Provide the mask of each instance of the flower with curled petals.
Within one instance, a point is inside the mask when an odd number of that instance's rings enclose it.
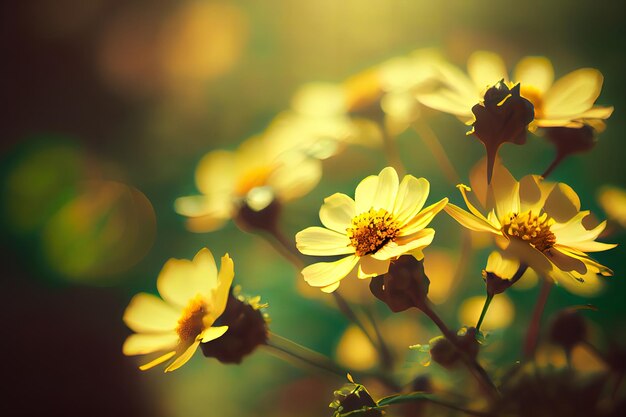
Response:
[[[477,51],[469,57],[467,65],[468,75],[454,66],[443,61],[437,62],[441,87],[437,91],[418,94],[418,100],[423,104],[434,109],[453,114],[468,122],[473,121],[472,106],[481,101],[487,88],[502,80],[511,87],[517,84],[521,85],[521,96],[533,104],[536,118],[530,127],[581,127],[588,124],[601,131],[604,126],[603,120],[609,118],[613,111],[613,107],[596,106],[595,102],[602,89],[603,77],[599,70],[591,68],[584,68],[573,71],[555,81],[554,67],[548,58],[537,56],[526,56],[518,62],[513,73],[513,79],[509,78],[505,64],[501,57],[493,52]]]
[[[572,188],[565,184],[545,181],[539,176],[527,175],[518,182],[501,164],[496,163],[491,185],[487,187],[484,182],[486,168],[483,162],[474,171],[472,177],[472,185],[476,185],[473,193],[485,210],[486,216],[471,202],[467,193],[473,189],[461,183],[458,187],[470,212],[452,204],[447,205],[445,211],[467,229],[493,234],[497,243],[507,256],[516,258],[542,276],[550,278],[568,288],[574,282],[588,282],[588,286],[598,281],[596,275],[611,276],[613,272],[588,256],[587,252],[605,251],[617,245],[594,241],[606,227],[606,221],[590,229],[585,226],[585,218],[590,215],[590,211],[580,211],[580,200]]]
[[[320,211],[320,220],[325,227],[310,227],[296,234],[297,247],[304,255],[324,256],[345,255],[335,262],[321,262],[310,265],[302,270],[305,281],[311,286],[319,287],[325,292],[332,292],[339,287],[340,281],[346,277],[354,275],[361,279],[377,276],[387,272],[391,261],[404,254],[411,254],[417,259],[423,259],[422,249],[432,242],[435,231],[426,227],[434,217],[447,203],[447,197],[422,210],[428,196],[430,185],[426,179],[406,175],[400,183],[396,170],[391,167],[386,167],[377,175],[371,175],[362,180],[356,189],[354,200],[345,194],[337,193],[325,199]]]
[[[170,259],[164,266],[157,279],[157,288],[163,299],[147,293],[142,293],[135,295],[124,312],[123,321],[136,333],[129,336],[123,344],[123,354],[128,355],[141,355],[159,352],[164,353],[145,365],[140,366],[140,370],[146,370],[173,359],[164,372],[176,370],[190,359],[200,344],[219,338],[228,330],[228,326],[212,326],[225,309],[234,274],[234,263],[227,253],[221,259],[221,268],[218,272],[213,256],[208,249],[202,248],[191,261],[182,259]]]

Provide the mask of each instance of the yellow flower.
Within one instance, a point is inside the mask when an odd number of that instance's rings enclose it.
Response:
[[[340,152],[346,145],[355,144],[374,147],[382,145],[382,136],[379,128],[375,123],[363,118],[353,117],[350,113],[350,90],[343,85],[328,83],[310,83],[302,86],[292,97],[291,109],[280,114],[275,118],[267,129],[266,136],[276,143],[285,148],[295,150],[318,159],[326,159]]]
[[[595,240],[606,226],[606,221],[589,230],[583,224],[590,211],[580,211],[580,201],[576,193],[566,184],[545,181],[539,176],[529,175],[517,182],[501,164],[496,164],[491,185],[487,187],[484,180],[486,167],[482,162],[472,174],[472,184],[474,188],[474,195],[486,210],[486,216],[471,203],[467,193],[471,188],[461,183],[458,187],[470,212],[464,210],[451,203],[444,209],[462,225],[471,230],[489,233],[495,236],[497,245],[505,251],[506,257],[515,257],[543,276],[548,277],[569,287],[573,280],[590,284],[597,282],[596,273],[611,277],[612,271],[589,257],[586,252],[594,252],[608,250],[617,245],[597,242]],[[514,268],[509,264],[500,266],[509,272]]]
[[[584,124],[588,124],[600,130],[604,127],[603,119],[607,119],[613,111],[613,107],[594,106],[595,102],[601,91],[604,76],[597,70],[592,68],[578,69],[554,81],[554,70],[550,60],[544,57],[525,57],[516,64],[512,79],[509,79],[506,67],[501,57],[492,52],[478,51],[470,56],[467,66],[468,76],[449,63],[442,62],[438,64],[442,88],[435,92],[418,95],[418,99],[425,105],[441,111],[453,114],[468,122],[473,120],[471,109],[473,105],[482,101],[486,88],[503,79],[510,87],[516,84],[521,83],[521,96],[532,102],[535,109],[535,120],[533,125],[537,127],[580,127]]]
[[[127,338],[123,346],[123,354],[128,355],[142,355],[158,352],[165,353],[147,364],[140,366],[140,370],[146,370],[172,359],[165,372],[173,371],[186,363],[192,356],[200,344],[219,338],[228,330],[228,326],[212,327],[225,309],[234,274],[234,265],[227,253],[221,259],[221,267],[218,273],[213,254],[204,247],[196,255],[192,261],[181,259],[170,259],[164,266],[157,279],[157,288],[163,300],[153,295],[145,293],[137,294],[131,301],[125,311],[123,319],[127,326],[136,332]]]
[[[355,275],[362,279],[377,276],[387,272],[391,261],[404,254],[411,254],[418,259],[423,259],[422,249],[429,245],[433,239],[435,230],[425,228],[433,218],[447,203],[447,197],[422,210],[429,193],[429,182],[423,178],[418,179],[410,175],[406,175],[400,184],[396,171],[390,167],[382,169],[379,175],[368,176],[357,186],[354,200],[345,194],[337,193],[325,199],[320,211],[320,220],[325,227],[310,227],[296,234],[297,247],[304,255],[324,256],[347,255],[335,262],[321,262],[310,265],[302,270],[305,281],[315,287],[321,287],[322,291],[331,292],[338,288],[341,280],[347,276]]]
[[[316,186],[321,177],[321,162],[297,152],[290,152],[280,145],[263,137],[254,137],[241,144],[235,152],[220,150],[211,152],[204,156],[197,166],[195,176],[197,186],[202,195],[182,197],[176,200],[175,208],[178,213],[188,217],[187,226],[193,232],[209,232],[220,228],[229,219],[235,216],[243,204],[255,211],[261,211],[275,201],[286,202],[303,196]]]
[[[598,202],[608,217],[618,223],[622,228],[626,228],[626,190],[613,186],[603,186],[598,195]]]

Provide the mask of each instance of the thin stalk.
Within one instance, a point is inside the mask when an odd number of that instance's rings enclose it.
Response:
[[[525,360],[531,359],[534,355],[537,343],[541,319],[553,284],[550,280],[544,278],[543,281],[539,296],[535,305],[530,323],[526,335],[523,352]]]
[[[500,395],[498,390],[488,374],[476,360],[466,355],[463,349],[459,346],[456,334],[454,334],[434,311],[430,305],[424,305],[421,310],[427,315],[440,330],[445,337],[456,347],[462,358],[464,363],[472,374],[487,393],[494,398],[498,398]]]
[[[385,153],[389,164],[394,167],[400,177],[404,177],[406,170],[402,162],[398,148],[396,139],[389,134],[389,133],[382,122],[380,125],[383,137]]]
[[[331,373],[345,379],[348,372],[343,368],[327,357],[321,354],[278,335],[270,332],[266,345],[272,353],[284,354],[305,364],[324,371]]]
[[[479,331],[482,324],[485,316],[490,304],[493,299],[495,295],[496,294],[490,293],[492,294],[488,293],[479,319],[476,325],[476,330]]]
[[[440,141],[435,133],[425,121],[419,121],[414,124],[414,129],[418,134],[435,159],[450,183],[454,185],[458,184],[460,181],[460,176],[454,167]]]
[[[545,180],[554,170],[560,163],[564,158],[564,157],[565,156],[560,153],[559,152],[555,158],[542,175],[542,176]]]
[[[376,319],[373,313],[369,310],[365,308],[365,314],[368,318],[371,324],[373,329],[380,349],[381,363],[382,367],[386,370],[392,370],[394,365],[393,356],[381,332]]]
[[[303,261],[293,242],[288,239],[276,226],[272,228],[268,228],[268,231],[272,238],[267,239],[277,252],[278,252],[290,262],[299,270],[302,270],[305,266]]]

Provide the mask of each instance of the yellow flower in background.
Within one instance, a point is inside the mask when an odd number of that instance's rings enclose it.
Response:
[[[608,250],[617,245],[597,242],[595,240],[606,226],[606,221],[589,230],[584,225],[585,218],[590,215],[590,211],[580,211],[580,201],[576,193],[566,184],[545,181],[539,176],[529,175],[518,181],[498,162],[495,167],[491,185],[487,187],[484,179],[486,175],[486,166],[483,161],[472,173],[472,183],[475,187],[473,194],[485,209],[486,216],[471,203],[467,193],[471,188],[461,183],[458,187],[470,212],[449,203],[445,209],[459,223],[471,230],[493,234],[500,249],[505,251],[507,257],[515,257],[542,276],[550,278],[569,287],[573,281],[584,282],[590,285],[597,281],[596,273],[611,277],[612,271],[589,257],[586,252],[594,252]],[[512,269],[511,265],[507,265],[507,270]]]
[[[487,88],[503,79],[510,87],[521,83],[521,96],[532,102],[535,109],[535,120],[531,126],[542,127],[580,127],[586,123],[599,130],[604,127],[603,119],[608,119],[614,108],[593,105],[602,90],[603,76],[598,70],[591,68],[584,68],[573,71],[554,81],[554,70],[550,60],[544,57],[525,57],[519,61],[514,70],[512,80],[508,76],[506,67],[501,57],[495,53],[484,51],[477,51],[469,57],[467,65],[468,75],[454,66],[443,61],[439,61],[439,76],[442,86],[439,90],[418,95],[420,102],[434,109],[453,114],[468,122],[473,120],[471,109],[473,105],[483,100],[483,96]]]
[[[608,217],[618,223],[622,228],[626,228],[626,190],[613,186],[605,186],[600,189],[598,196],[598,202]]]
[[[286,202],[305,195],[317,185],[322,173],[320,161],[308,157],[301,153],[287,150],[282,145],[262,137],[254,137],[242,143],[235,152],[220,150],[211,152],[204,156],[196,168],[195,176],[196,184],[202,195],[182,197],[176,200],[175,208],[178,213],[188,217],[187,226],[193,232],[210,232],[222,227],[225,222],[236,215],[240,207],[244,204],[254,211],[261,211],[275,201]]]
[[[310,265],[302,270],[305,281],[311,286],[321,287],[322,291],[331,292],[338,288],[341,280],[348,276],[358,276],[361,280],[387,273],[391,261],[404,254],[411,254],[418,259],[423,259],[422,249],[432,242],[435,233],[433,229],[425,228],[439,211],[447,204],[447,197],[422,210],[429,193],[430,183],[425,179],[406,175],[400,184],[396,170],[388,166],[382,170],[379,175],[368,176],[357,186],[354,200],[345,194],[337,193],[325,199],[320,211],[320,220],[325,227],[310,227],[296,234],[297,247],[304,255],[323,256],[346,255],[335,262],[321,262]]]
[[[348,145],[354,144],[371,147],[376,147],[382,145],[382,138],[380,130],[375,123],[364,118],[355,117],[349,114],[350,106],[350,90],[342,84],[322,83],[311,83],[303,85],[294,95],[291,104],[291,109],[280,114],[273,120],[267,129],[266,136],[285,149],[292,149],[319,159],[325,159],[340,152]]]
[[[158,352],[164,353],[152,361],[140,366],[140,370],[146,370],[172,359],[174,360],[166,367],[165,372],[176,370],[187,362],[193,355],[200,344],[219,338],[228,330],[228,326],[212,326],[225,309],[234,274],[234,263],[227,253],[221,259],[221,266],[218,272],[213,256],[208,249],[202,248],[191,261],[182,259],[170,259],[164,266],[157,279],[157,288],[163,299],[147,293],[137,294],[130,302],[124,313],[123,319],[127,326],[136,332],[127,338],[123,346],[123,354],[128,355],[145,355]]]

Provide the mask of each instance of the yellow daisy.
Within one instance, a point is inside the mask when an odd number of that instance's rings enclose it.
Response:
[[[338,288],[341,280],[348,276],[355,275],[362,279],[377,276],[387,272],[391,261],[404,254],[411,254],[418,259],[423,259],[422,249],[429,245],[433,239],[435,230],[425,228],[433,218],[447,203],[447,197],[422,210],[429,193],[429,182],[425,179],[406,175],[400,184],[396,170],[391,167],[386,167],[377,175],[371,175],[362,180],[355,190],[355,200],[344,194],[337,193],[325,199],[319,214],[321,222],[326,227],[310,227],[296,234],[297,247],[304,255],[324,256],[347,255],[335,262],[321,262],[310,265],[302,270],[305,281],[311,286],[321,287],[322,291],[331,292]]]
[[[211,152],[204,156],[197,166],[195,176],[197,186],[202,195],[190,196],[178,198],[175,203],[175,208],[178,213],[188,217],[187,226],[193,232],[210,232],[222,227],[227,220],[236,216],[242,205],[246,205],[254,211],[261,211],[275,201],[286,202],[303,196],[316,186],[321,177],[321,162],[307,157],[301,153],[288,151],[282,146],[263,137],[254,137],[241,144],[235,152],[220,150]]]
[[[170,259],[164,266],[157,279],[157,288],[163,299],[147,293],[137,294],[131,301],[125,311],[123,319],[127,326],[137,333],[128,336],[123,345],[123,354],[128,355],[141,355],[159,352],[166,352],[147,364],[140,366],[140,370],[146,370],[169,360],[174,359],[164,371],[170,372],[184,365],[192,356],[200,344],[219,338],[228,330],[228,326],[212,327],[225,309],[234,274],[234,265],[227,253],[221,259],[221,267],[218,273],[213,254],[204,247],[196,255],[192,261],[181,259]]]
[[[468,75],[452,65],[441,61],[437,62],[442,88],[436,91],[418,95],[418,99],[425,105],[437,110],[453,114],[468,122],[473,121],[472,106],[481,101],[487,88],[504,79],[509,87],[521,83],[521,96],[532,102],[535,109],[535,120],[532,126],[541,127],[580,127],[584,124],[588,124],[599,130],[604,127],[603,119],[607,119],[613,111],[613,107],[594,106],[602,88],[603,76],[598,70],[591,68],[584,68],[572,71],[554,82],[554,70],[550,60],[544,57],[525,57],[518,62],[513,73],[513,78],[509,79],[506,67],[501,57],[495,53],[484,51],[477,51],[469,57],[467,67]]]
[[[594,252],[608,250],[617,245],[597,242],[595,240],[606,226],[606,221],[589,230],[584,226],[585,218],[590,215],[590,211],[580,211],[580,201],[576,193],[567,184],[544,181],[540,176],[529,175],[518,181],[500,164],[496,162],[491,186],[485,186],[486,165],[483,161],[472,173],[472,184],[474,188],[474,195],[485,209],[486,216],[471,203],[467,193],[473,189],[463,184],[457,185],[470,212],[449,203],[445,208],[446,212],[464,226],[471,230],[489,233],[495,236],[497,245],[506,252],[507,257],[515,257],[541,275],[552,278],[557,282],[564,282],[570,284],[572,280],[591,283],[596,282],[596,273],[611,277],[612,271],[589,257],[586,252]],[[512,267],[508,265],[507,270],[511,271]]]

